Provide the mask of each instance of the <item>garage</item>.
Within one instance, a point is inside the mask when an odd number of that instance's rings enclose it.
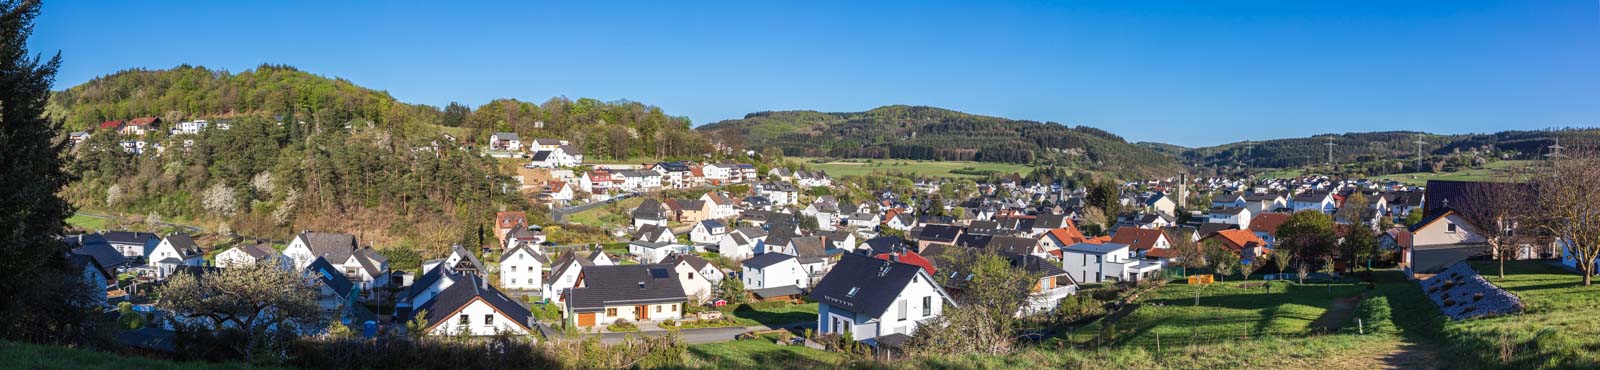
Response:
[[[577,324],[580,327],[590,327],[595,325],[595,313],[578,313]]]

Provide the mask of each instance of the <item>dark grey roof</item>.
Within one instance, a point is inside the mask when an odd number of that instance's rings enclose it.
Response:
[[[445,279],[453,281],[460,279],[462,276],[451,271],[447,268],[434,268],[416,279],[409,288],[406,294],[407,298],[413,299],[429,287],[441,279]]]
[[[693,270],[701,270],[712,263],[711,262],[698,256],[685,254],[673,254],[664,258],[660,263],[661,264],[675,266],[680,263],[687,263]]]
[[[387,258],[378,253],[370,247],[357,250],[352,255],[369,276],[377,277],[385,272],[385,268],[383,264],[387,261]]]
[[[962,234],[953,244],[961,247],[979,249],[986,249],[988,244],[996,237],[992,235],[974,234]]]
[[[1021,268],[1030,273],[1038,273],[1047,276],[1070,275],[1054,262],[1039,256],[1030,254],[1028,255],[1004,255],[1010,262],[1012,267]]]
[[[527,308],[497,289],[486,284],[478,276],[467,276],[464,280],[452,285],[440,292],[432,299],[423,305],[416,308],[413,312],[427,311],[427,321],[434,326],[452,319],[451,315],[457,313],[464,307],[476,300],[480,299],[526,330],[530,330],[529,325],[531,313]]]
[[[107,281],[113,280],[113,274],[108,268],[100,264],[94,256],[74,253],[69,253],[67,257],[69,265],[73,267],[75,271],[82,271],[86,269],[91,268],[100,273]]]
[[[602,310],[607,306],[680,302],[686,301],[686,294],[671,265],[658,264],[639,264],[635,265],[594,266],[584,268],[582,275],[581,288],[573,289],[570,294],[569,305],[577,312],[592,312]]]
[[[930,224],[923,227],[918,236],[918,240],[940,243],[953,243],[963,230],[959,227],[948,225]]]
[[[307,266],[307,273],[318,279],[326,284],[331,288],[341,297],[348,297],[353,286],[349,279],[344,276],[341,270],[332,266],[325,258],[319,257]]]
[[[503,253],[500,262],[505,262],[519,251],[526,251],[537,261],[546,267],[550,267],[550,261],[547,256],[534,250],[525,245],[519,245]]]
[[[800,236],[799,233],[791,228],[783,227],[774,227],[769,233],[767,237],[764,241],[766,245],[775,245],[779,246],[788,245],[791,240]]]
[[[94,258],[96,263],[107,269],[114,269],[129,262],[126,258],[113,247],[103,239],[89,240],[86,238],[84,243],[80,246],[72,249],[72,253],[84,255]]]
[[[1198,234],[1203,238],[1219,231],[1228,230],[1239,229],[1239,225],[1224,223],[1212,223],[1208,222],[1202,224],[1196,229]]]
[[[998,236],[991,239],[985,248],[987,250],[1004,255],[1026,255],[1032,253],[1033,248],[1038,245],[1038,240],[1030,238]]]
[[[710,219],[708,220],[704,220],[700,222],[700,223],[708,228],[708,230],[716,228],[726,228],[726,226],[723,222],[719,220]]]
[[[911,283],[913,278],[921,275],[923,280],[929,278],[922,268],[915,265],[878,259],[855,254],[846,254],[813,289],[809,297],[814,300],[834,307],[870,317],[880,317],[888,309],[903,290]],[[929,283],[937,287],[937,283],[929,279]]]
[[[875,256],[879,254],[903,251],[910,245],[903,238],[896,236],[881,236],[867,240],[864,244],[867,246],[866,251],[869,256]]]
[[[640,227],[632,240],[657,241],[663,234],[670,233],[669,229],[652,224],[648,224]]]
[[[1066,226],[1068,217],[1066,215],[1054,214],[1042,214],[1037,216],[1032,226],[1034,228],[1054,229],[1064,227]]]
[[[1239,207],[1216,207],[1211,210],[1211,213],[1215,214],[1230,215],[1237,215],[1246,210],[1245,208]]]
[[[1488,254],[1491,250],[1484,244],[1451,244],[1449,245],[1417,246],[1412,249],[1412,273],[1436,273],[1471,257]]]
[[[180,259],[188,259],[202,254],[203,253],[192,237],[185,233],[176,233],[167,236],[165,240],[175,248],[181,254]],[[145,254],[150,255],[151,251],[147,250]],[[153,249],[154,246],[152,246],[146,249]]]
[[[764,299],[776,297],[793,296],[797,296],[803,294],[803,291],[798,287],[794,285],[787,285],[783,286],[760,289],[752,289],[748,291],[757,297],[757,298]]]
[[[306,231],[297,236],[306,244],[314,256],[322,256],[333,262],[342,263],[348,260],[353,252],[357,249],[356,236],[345,233],[335,233],[313,232]]]
[[[109,231],[102,234],[105,240],[110,243],[128,245],[145,245],[153,240],[159,241],[161,239],[157,235],[150,233],[123,231]]]
[[[544,161],[548,160],[553,151],[547,150],[539,150],[532,154],[531,159],[533,161]]]
[[[1309,190],[1293,196],[1293,201],[1298,202],[1323,202],[1331,193],[1324,191]]]
[[[755,269],[762,269],[787,260],[793,259],[796,257],[785,254],[779,253],[765,253],[745,260],[740,264]]]
[[[791,243],[797,256],[802,263],[813,263],[818,262],[827,257],[827,247],[826,238],[818,236],[810,236],[806,237],[799,237],[791,239]]]
[[[248,255],[257,260],[268,258],[276,254],[277,252],[270,244],[264,243],[258,243],[254,244],[244,245],[236,247]]]

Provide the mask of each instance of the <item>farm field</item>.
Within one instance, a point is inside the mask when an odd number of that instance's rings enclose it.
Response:
[[[1425,172],[1405,173],[1381,176],[1381,178],[1394,180],[1411,185],[1423,185],[1429,180],[1472,181],[1481,181],[1503,179],[1507,176],[1507,169],[1517,167],[1524,167],[1538,161],[1520,160],[1503,160],[1487,164],[1481,168],[1469,169],[1460,171],[1439,173]]]
[[[897,171],[925,176],[955,178],[974,178],[983,177],[982,175],[957,173],[951,171],[967,170],[977,172],[993,172],[997,174],[1008,174],[1015,173],[1026,175],[1032,171],[1032,167],[1027,165],[1003,163],[960,161],[877,160],[861,159],[840,159],[805,157],[788,157],[787,161],[806,164],[814,169],[822,170],[834,177],[867,175],[877,171]]]

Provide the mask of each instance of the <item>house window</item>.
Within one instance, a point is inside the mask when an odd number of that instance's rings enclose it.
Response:
[[[908,305],[905,300],[900,300],[898,303],[898,321],[904,321],[907,319]]]
[[[617,316],[617,309],[615,308],[607,308],[606,311],[606,315],[609,317],[613,317]]]
[[[1447,232],[1452,233],[1456,232],[1457,230],[1457,225],[1453,223],[1448,223],[1446,224],[1447,230]]]
[[[675,303],[670,306],[670,311],[668,312],[677,312],[678,310],[678,309]]]
[[[693,272],[689,272],[691,273],[688,273],[688,278],[690,279],[694,279],[695,277]]]
[[[1102,256],[1098,255],[1096,255],[1096,262],[1097,264],[1102,263]]]
[[[662,306],[656,305],[655,308],[655,312],[659,313],[662,312],[661,307]]]
[[[493,326],[494,322],[494,315],[490,314],[486,314],[488,315],[484,315],[484,325],[487,326]]]
[[[932,310],[931,311],[932,305],[932,296],[927,296],[923,298],[922,307],[922,314],[924,317],[931,316]]]
[[[469,315],[463,314],[459,316],[459,325],[465,326],[470,325],[470,319]]]

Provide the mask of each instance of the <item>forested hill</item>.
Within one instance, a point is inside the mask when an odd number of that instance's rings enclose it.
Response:
[[[1491,150],[1511,159],[1537,158],[1559,137],[1566,143],[1576,145],[1600,143],[1600,129],[1563,129],[1554,130],[1506,131],[1490,134],[1441,135],[1410,131],[1399,131],[1329,134],[1309,137],[1240,142],[1209,147],[1191,148],[1182,151],[1181,156],[1187,164],[1199,166],[1243,166],[1259,168],[1280,168],[1297,167],[1325,163],[1329,157],[1327,143],[1333,142],[1333,162],[1338,163],[1366,163],[1397,159],[1414,159],[1418,149],[1416,141],[1421,140],[1423,154],[1430,158],[1449,155],[1462,151]]]
[[[1104,171],[1133,176],[1169,176],[1182,171],[1182,166],[1173,158],[1130,143],[1106,131],[1085,126],[1070,127],[1055,123],[1018,120],[969,114],[940,108],[898,105],[881,107],[864,112],[826,113],[811,111],[754,112],[741,119],[720,121],[697,128],[727,142],[753,147],[778,147],[790,156],[814,156],[943,160],[963,160],[1060,165]]]

